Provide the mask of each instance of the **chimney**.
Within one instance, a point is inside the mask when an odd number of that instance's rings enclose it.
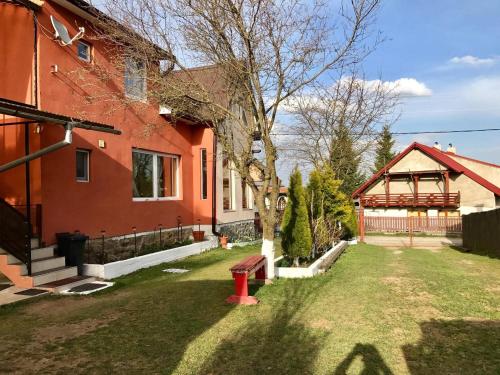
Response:
[[[442,148],[440,144],[436,141],[437,142],[435,142],[433,147],[439,150],[442,150]]]
[[[456,148],[451,144],[453,143],[449,143],[447,150],[448,153],[451,153],[456,154]]]

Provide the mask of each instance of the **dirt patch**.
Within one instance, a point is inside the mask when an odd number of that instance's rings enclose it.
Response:
[[[474,262],[470,260],[462,260],[458,263],[469,265],[474,265]]]
[[[500,285],[495,285],[490,287],[490,286],[485,288],[487,291],[495,293],[500,294]]]
[[[68,339],[83,336],[98,329],[106,326],[111,322],[119,318],[120,313],[114,313],[98,319],[87,319],[77,323],[70,323],[53,325],[37,329],[34,336],[38,338],[38,342],[42,344],[49,343],[56,341],[65,341]]]
[[[308,325],[311,327],[311,328],[324,330],[327,331],[331,331],[332,327],[332,323],[329,320],[325,319],[319,319],[311,321]]]
[[[395,255],[399,255],[403,253],[403,251],[399,250],[394,250],[393,253]]]
[[[97,298],[92,296],[64,297],[56,300],[52,299],[41,300],[40,302],[31,304],[26,307],[25,312],[29,314],[45,317],[48,316],[64,316],[101,303],[109,304],[109,302],[128,297],[132,293],[120,291],[119,293],[109,294],[104,297]]]

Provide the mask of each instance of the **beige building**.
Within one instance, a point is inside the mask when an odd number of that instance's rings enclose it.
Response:
[[[388,216],[392,217],[421,216],[444,216],[448,217],[459,216],[473,212],[486,211],[500,207],[500,166],[493,164],[458,155],[452,150],[445,152],[435,147],[431,147],[415,142],[399,154],[352,194],[358,205],[364,209],[365,216]]]

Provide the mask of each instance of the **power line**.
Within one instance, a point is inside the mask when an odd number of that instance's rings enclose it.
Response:
[[[403,132],[391,132],[392,135],[409,135],[432,134],[437,134],[458,133],[462,133],[483,132],[500,131],[500,128],[486,128],[482,129],[473,129],[451,130],[447,130],[425,131]],[[294,136],[303,136],[303,133],[282,133],[274,132],[270,135]],[[323,135],[329,135],[334,135],[334,133],[323,133]],[[322,135],[317,133],[308,133],[314,135]],[[357,133],[352,134],[355,135],[361,135],[365,134]],[[377,132],[371,134],[377,134]]]

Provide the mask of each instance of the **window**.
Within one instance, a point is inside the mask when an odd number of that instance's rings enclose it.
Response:
[[[87,150],[76,150],[76,180],[80,182],[89,182],[89,158],[90,152]]]
[[[127,97],[140,100],[144,100],[146,97],[146,72],[144,63],[140,61],[135,60],[131,58],[127,58],[125,62],[125,94]]]
[[[249,185],[243,180],[242,181],[242,208],[245,209],[253,209],[253,193]]]
[[[201,165],[201,199],[207,199],[208,180],[207,179],[207,150],[205,149],[201,149],[200,153]]]
[[[223,210],[234,210],[234,197],[235,193],[234,176],[234,171],[230,167],[230,162],[226,155],[223,159],[222,173],[223,177]]]
[[[133,170],[133,198],[137,200],[160,199],[170,199],[178,197],[178,177],[179,173],[178,169],[179,161],[179,157],[175,155],[168,155],[145,151],[136,151],[134,150],[132,154]]]
[[[78,41],[77,46],[77,54],[78,58],[84,61],[89,62],[91,61],[91,45],[87,43],[82,41]]]

